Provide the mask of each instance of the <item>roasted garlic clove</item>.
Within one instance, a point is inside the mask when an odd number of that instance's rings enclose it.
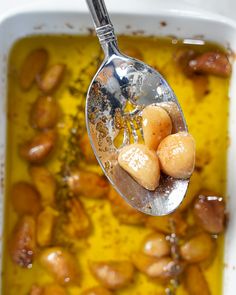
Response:
[[[198,198],[196,200],[194,204],[194,208],[193,210],[195,218],[197,222],[203,229],[212,234],[218,234],[223,232],[225,227],[226,219],[226,212],[225,203],[223,199],[223,198],[215,196],[211,194],[210,196],[205,196],[201,194],[200,194]]]
[[[155,152],[148,149],[149,148],[142,144],[131,144],[126,146],[121,149],[118,157],[118,161],[119,165],[135,179],[140,185],[149,190],[155,190],[159,184],[160,174],[159,160]]]
[[[40,194],[41,198],[41,203],[42,201],[43,206],[52,205],[54,204],[55,199],[56,195],[57,185],[55,178],[47,168],[43,166],[30,166],[29,171],[30,175],[35,186]]]
[[[142,113],[142,124],[144,140],[145,144],[149,149],[154,150],[156,151],[161,141],[167,136],[171,134],[172,128],[172,122],[170,117],[166,110],[159,106],[155,105],[150,105],[146,107],[145,107]]]
[[[122,223],[124,224],[135,225],[140,225],[144,224],[145,221],[147,216],[139,211],[130,206],[115,190],[110,184],[110,188],[108,196],[110,203],[113,215]]]
[[[92,172],[84,171],[77,169],[73,169],[67,179],[67,181],[68,185],[71,192],[76,195],[79,195],[90,198],[102,198],[106,197],[109,189],[109,185],[105,178],[97,174]]]
[[[39,164],[45,161],[49,156],[52,152],[56,144],[57,135],[55,131],[54,130],[50,130],[40,133],[36,134],[32,139],[21,145],[19,150],[20,154],[20,156],[31,163],[34,163]]]
[[[207,282],[199,266],[195,265],[189,265],[187,268],[183,277],[184,277],[185,288],[187,289],[189,295],[200,295],[198,294],[205,295],[210,295],[211,293]]]
[[[215,75],[223,77],[229,77],[231,73],[232,70],[231,65],[228,58],[226,54],[218,52],[206,52],[202,54],[189,61],[189,66],[194,72]]]
[[[42,247],[51,245],[53,227],[56,219],[58,217],[59,213],[54,209],[50,207],[46,207],[38,216],[37,219],[37,244]]]
[[[90,233],[91,229],[91,222],[86,212],[83,207],[81,202],[77,198],[73,198],[66,201],[66,212],[67,210],[66,217],[66,221],[63,227],[65,233],[72,238],[77,239],[75,238],[80,238],[85,237]]]
[[[35,221],[33,217],[28,215],[25,215],[20,218],[15,227],[12,233],[12,234],[9,245],[10,254],[13,261],[15,263],[22,267],[25,267],[30,268],[32,265],[35,254],[36,248],[36,228]]]
[[[179,265],[175,262],[169,257],[165,257],[159,258],[153,257],[140,253],[134,253],[132,256],[132,260],[135,266],[138,270],[146,275],[150,278],[164,280],[162,281],[168,280],[177,276],[182,272],[182,266]]]
[[[147,255],[159,258],[169,255],[171,250],[170,247],[170,242],[167,240],[165,235],[161,233],[156,232],[156,233],[149,234],[143,241],[141,248],[143,253]]]
[[[40,196],[34,186],[33,186],[29,183],[22,181],[15,183],[12,188],[11,193],[12,204],[15,211],[19,214],[28,214],[37,215],[41,209]]]
[[[34,103],[32,106],[30,116],[30,122],[33,128],[44,129],[54,128],[57,123],[59,117],[60,109],[59,111],[59,106],[57,102],[53,97],[49,96],[40,96]]]
[[[52,248],[47,248],[41,252],[39,259],[42,266],[52,275],[53,275],[59,284],[74,284],[78,283],[79,279],[79,276],[75,259],[75,257],[71,255],[68,251],[60,247],[50,247]]]
[[[193,237],[182,245],[180,248],[180,253],[182,258],[186,261],[192,263],[197,263],[206,260],[211,257],[212,254],[215,247],[214,243],[210,235],[205,233],[201,233]]]
[[[178,133],[169,135],[164,139],[162,141],[158,147],[157,153],[160,161],[161,170],[166,174],[175,178],[189,178],[193,172],[195,163],[195,142],[193,138],[189,133],[185,132],[180,132]]]
[[[48,53],[45,49],[41,48],[37,49],[36,49],[29,53],[29,54],[25,59],[21,68],[19,76],[20,85],[23,90],[29,90],[36,78],[44,69],[47,63],[48,59]]]
[[[51,93],[58,88],[63,78],[65,71],[66,67],[65,64],[55,64],[48,68],[42,77],[37,80],[39,88],[45,93]]]
[[[105,287],[109,289],[118,289],[126,286],[132,281],[134,274],[134,269],[132,264],[128,261],[108,261],[106,262],[94,262],[90,263],[90,269],[92,273],[99,282]]]

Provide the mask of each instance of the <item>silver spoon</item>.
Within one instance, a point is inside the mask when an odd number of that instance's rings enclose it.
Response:
[[[120,167],[117,160],[119,152],[119,148],[131,142],[138,142],[143,133],[140,125],[139,127],[139,120],[143,107],[154,103],[159,104],[168,111],[172,119],[174,132],[187,131],[186,123],[179,104],[173,91],[163,77],[154,69],[140,61],[122,54],[118,48],[113,26],[111,22],[103,0],[86,0],[95,25],[96,33],[105,54],[105,59],[91,82],[87,95],[86,108],[86,113],[87,127],[93,149],[98,160],[104,172],[114,187],[125,200],[133,207],[138,210],[147,214],[157,216],[169,214],[179,206],[185,196],[189,181],[189,179],[175,179],[168,176],[162,175],[160,184],[155,191],[148,191],[141,186],[126,172]],[[117,134],[121,134],[123,141],[118,147],[116,141]]]

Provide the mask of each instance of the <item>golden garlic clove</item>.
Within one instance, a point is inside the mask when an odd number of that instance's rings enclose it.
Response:
[[[134,274],[134,269],[132,264],[128,261],[108,261],[106,262],[94,262],[90,263],[90,269],[92,273],[99,282],[105,287],[109,289],[118,289],[126,286],[132,281]]]
[[[192,263],[197,263],[206,260],[211,257],[212,254],[215,246],[213,241],[210,235],[206,233],[196,235],[182,245],[180,248],[180,253],[182,258],[186,261]]]
[[[37,219],[37,241],[38,245],[42,247],[50,245],[52,240],[52,233],[54,224],[56,219],[59,214],[56,210],[50,207],[46,207],[38,216]]]
[[[193,172],[195,163],[195,142],[193,138],[189,133],[185,132],[180,132],[178,133],[169,135],[164,139],[162,141],[158,147],[157,152],[160,162],[161,170],[166,174],[175,178],[181,178],[185,179],[190,177]]]
[[[12,204],[15,211],[19,214],[28,214],[37,215],[41,209],[40,196],[38,192],[35,188],[34,186],[29,183],[22,181],[15,183],[12,188],[11,193]]]
[[[56,279],[59,284],[74,284],[78,283],[79,279],[79,277],[76,262],[74,256],[71,254],[66,250],[61,247],[50,247],[52,248],[47,248],[42,251],[40,255],[39,260],[42,266]]]
[[[145,107],[142,113],[142,124],[144,140],[145,144],[148,148],[156,151],[161,141],[167,136],[171,134],[172,128],[172,123],[171,119],[166,110],[161,107],[154,105],[150,105],[146,107]]]
[[[37,77],[44,69],[47,63],[48,59],[48,53],[45,49],[41,48],[37,49],[36,49],[29,53],[29,54],[25,59],[23,63],[20,71],[19,78],[20,85],[23,90],[29,90],[33,83]]]
[[[159,258],[149,256],[142,253],[133,253],[132,258],[132,260],[136,268],[141,272],[153,279],[158,279],[164,281],[168,280],[177,276],[182,272],[182,267],[175,262],[169,257],[165,257]]]
[[[119,165],[135,179],[140,185],[149,190],[155,190],[159,184],[160,174],[159,160],[155,152],[151,150],[146,146],[142,144],[131,144],[121,149],[118,157],[118,161]]]
[[[43,205],[44,206],[53,205],[55,200],[57,188],[57,184],[55,179],[51,172],[45,167],[43,166],[31,166],[29,169],[29,173],[35,186],[41,197],[41,201]]]
[[[155,232],[157,233],[148,234],[150,235],[146,236],[142,244],[142,246],[141,248],[143,253],[147,255],[159,258],[166,256],[170,254],[170,242],[167,240],[165,235],[161,233]]]
[[[30,116],[30,122],[33,128],[44,129],[54,128],[57,123],[59,116],[59,112],[60,112],[58,103],[57,102],[53,97],[49,96],[40,96],[34,103],[32,106]]]
[[[73,194],[78,195],[79,195],[90,198],[103,198],[107,196],[109,189],[109,185],[107,181],[104,177],[92,172],[85,171],[77,169],[73,169],[70,174],[67,178],[67,182],[70,190]]]
[[[223,77],[229,77],[232,71],[232,68],[228,58],[226,54],[225,53],[215,52],[206,52],[196,57],[189,62],[189,68],[191,68],[194,72],[206,74],[210,74]]]
[[[65,205],[66,215],[66,220],[63,227],[65,233],[70,237],[74,239],[85,237],[91,232],[91,229],[92,225],[90,219],[85,210],[82,204],[79,199],[75,198],[72,198],[67,200]]]
[[[205,295],[210,295],[211,293],[207,282],[199,266],[192,264],[194,265],[189,265],[186,270],[183,277],[184,277],[184,283],[185,287],[187,290],[189,295],[200,295],[198,294]]]
[[[45,161],[49,156],[53,150],[56,144],[57,135],[55,131],[54,130],[50,130],[48,131],[42,132],[35,135],[32,139],[21,145],[19,150],[20,154],[20,156],[31,163],[34,163],[39,164]]]
[[[20,218],[15,227],[12,233],[12,234],[9,245],[10,253],[12,259],[14,263],[15,263],[22,267],[26,267],[28,268],[32,266],[33,260],[35,255],[36,247],[36,228],[35,221],[33,217],[28,215],[24,215],[24,216]]]
[[[204,195],[204,191],[202,195],[200,192],[200,194],[194,203],[194,207],[193,212],[194,212],[194,216],[198,224],[206,231],[212,234],[218,234],[223,232],[225,228],[226,218],[226,212],[225,203],[222,197],[219,197],[215,194],[209,194],[209,196]]]
[[[37,80],[40,89],[45,93],[51,93],[58,88],[63,78],[66,67],[65,64],[55,64],[48,68],[42,77]]]

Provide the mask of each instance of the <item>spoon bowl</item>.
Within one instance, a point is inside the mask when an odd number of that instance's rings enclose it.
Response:
[[[173,132],[187,131],[186,123],[179,104],[173,91],[163,77],[154,69],[142,62],[133,58],[121,54],[118,48],[112,25],[102,0],[87,0],[95,25],[97,34],[105,54],[105,59],[92,81],[88,91],[86,105],[86,113],[87,127],[93,149],[98,160],[104,172],[114,187],[119,193],[131,206],[140,211],[152,215],[157,216],[169,214],[179,206],[185,196],[189,181],[189,179],[176,179],[166,175],[162,174],[159,185],[155,191],[149,191],[141,186],[125,171],[118,165],[118,155],[121,148],[128,144],[142,142],[143,136],[141,125],[141,117],[144,107],[151,104],[156,104],[164,108],[169,114],[172,120]]]

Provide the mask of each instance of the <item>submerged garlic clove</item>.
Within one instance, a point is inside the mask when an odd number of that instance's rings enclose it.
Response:
[[[47,130],[49,131],[42,132],[37,134],[30,140],[20,146],[19,150],[20,156],[31,163],[39,164],[45,161],[49,156],[53,150],[56,144],[57,135],[55,131],[53,130]]]
[[[32,266],[33,260],[35,255],[36,247],[36,228],[35,221],[33,217],[28,215],[24,215],[17,223],[13,231],[12,236],[10,240],[9,247],[11,257],[14,263],[18,264],[19,266],[28,268]]]
[[[206,231],[212,234],[218,234],[223,232],[225,227],[226,219],[226,212],[225,203],[223,199],[223,198],[215,196],[216,195],[212,194],[209,196],[205,196],[201,193],[198,198],[196,200],[194,204],[194,208],[193,210],[194,216],[198,224]]]
[[[148,147],[142,144],[132,144],[122,148],[120,152],[118,157],[118,161],[119,165],[133,177],[140,185],[149,190],[154,190],[159,186],[160,172],[159,161],[157,156],[155,152],[150,150]]]
[[[142,252],[147,255],[159,258],[166,256],[170,254],[170,242],[168,241],[167,240],[165,235],[161,233],[155,232],[157,233],[148,234],[150,235],[146,236],[143,242],[142,247]]]
[[[92,172],[80,170],[81,169],[74,168],[76,169],[71,169],[70,174],[67,178],[67,182],[70,192],[71,192],[75,195],[80,195],[88,198],[92,198],[97,199],[104,198],[107,196],[109,189],[109,185],[107,181],[104,177]]]
[[[82,204],[79,199],[75,198],[71,198],[66,201],[65,206],[66,215],[65,216],[65,222],[63,226],[64,232],[70,237],[74,239],[85,237],[91,232],[92,225],[89,217]]]
[[[134,274],[134,268],[131,262],[127,261],[107,261],[105,262],[94,262],[90,263],[90,269],[92,273],[99,282],[105,287],[109,289],[119,289],[126,286],[132,281]]]
[[[132,260],[135,266],[138,270],[146,275],[151,278],[155,279],[159,279],[163,281],[165,281],[175,277],[179,275],[182,271],[182,267],[176,263],[173,259],[169,257],[165,257],[159,258],[153,257],[140,253],[133,253],[132,258]]]
[[[53,175],[46,167],[42,166],[34,165],[36,166],[31,166],[29,169],[29,173],[36,188],[39,193],[40,193],[42,205],[45,206],[49,205],[53,205],[55,200],[57,188],[57,185],[55,177]]]
[[[194,72],[206,74],[210,74],[223,77],[229,77],[231,73],[232,69],[231,65],[227,56],[225,53],[215,52],[206,52],[202,54],[191,60],[190,60],[189,64],[189,68],[193,70]]]
[[[201,294],[202,295],[210,295],[211,293],[207,282],[199,266],[195,265],[189,265],[186,270],[184,276],[184,283],[185,287],[187,290],[189,295],[197,295]]]
[[[59,284],[79,283],[78,282],[79,278],[78,273],[75,257],[66,250],[61,247],[50,247],[52,248],[47,248],[42,251],[40,255],[39,260],[42,266],[51,274],[52,274]]]
[[[12,188],[11,193],[12,204],[15,211],[19,214],[28,214],[37,215],[41,209],[40,196],[34,186],[33,186],[29,183],[22,181],[15,183]]]
[[[163,139],[167,136],[171,134],[172,128],[172,122],[170,117],[166,110],[159,106],[155,105],[150,105],[146,107],[145,107],[142,113],[142,124],[144,140],[145,144],[148,148],[153,150],[157,150],[158,146]]]
[[[41,48],[37,49],[36,49],[29,53],[29,54],[25,59],[22,66],[20,71],[19,78],[20,85],[23,90],[29,90],[36,78],[44,69],[47,63],[48,59],[48,53],[45,49]]]
[[[185,243],[180,247],[180,253],[182,258],[186,261],[192,263],[197,263],[205,260],[209,258],[212,254],[215,246],[213,241],[210,235],[205,233],[203,233],[195,236]]]
[[[66,68],[65,64],[56,64],[47,69],[42,78],[39,78],[38,81],[39,88],[45,93],[51,93],[58,88],[62,80]]]
[[[185,179],[190,177],[193,172],[195,163],[195,142],[193,138],[189,133],[185,132],[180,132],[178,133],[169,135],[164,139],[162,141],[158,147],[157,153],[160,161],[161,169],[164,173],[175,178],[181,178]]]
[[[47,129],[55,127],[57,123],[59,116],[59,106],[57,102],[53,97],[49,96],[40,96],[34,103],[31,110],[30,117],[30,122],[32,126],[32,127],[40,129]]]
[[[53,227],[56,219],[59,214],[56,210],[50,207],[47,207],[38,215],[37,220],[37,241],[38,245],[44,247],[44,246],[48,246],[51,244],[52,238]]]

